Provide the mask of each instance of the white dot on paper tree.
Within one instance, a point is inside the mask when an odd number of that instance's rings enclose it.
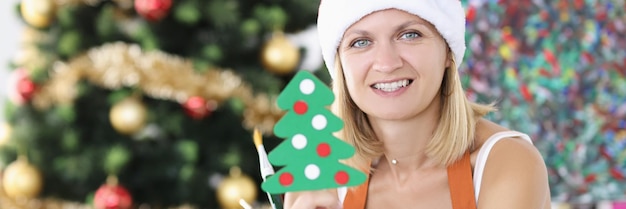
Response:
[[[320,175],[320,170],[318,166],[314,164],[310,164],[305,167],[305,175],[309,180],[313,180],[317,179]]]
[[[315,89],[315,85],[313,81],[310,79],[305,79],[300,82],[300,90],[303,94],[308,95],[312,94],[313,93]]]
[[[293,136],[292,141],[292,146],[297,149],[300,150],[306,147],[307,143],[307,139],[304,135],[300,134],[297,134]]]
[[[312,126],[317,130],[321,130],[325,128],[326,128],[327,124],[327,120],[325,116],[321,115],[317,115],[313,117],[312,122]]]

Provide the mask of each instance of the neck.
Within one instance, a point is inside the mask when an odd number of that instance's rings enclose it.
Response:
[[[426,154],[426,149],[432,138],[438,125],[440,114],[439,101],[436,99],[419,113],[410,117],[406,118],[390,120],[382,118],[372,117],[368,118],[377,138],[383,143],[384,156],[381,157],[376,169],[383,172],[386,170],[395,178],[398,183],[404,182],[414,174],[440,167],[438,164],[433,162]]]
[[[396,121],[382,120],[372,120],[372,125],[377,136],[383,143],[384,149],[384,156],[380,159],[379,164],[382,163],[388,164],[392,172],[400,172],[416,170],[426,167],[432,167],[434,164],[430,162],[426,154],[426,147],[431,140],[438,122],[434,114],[414,118],[409,120]]]

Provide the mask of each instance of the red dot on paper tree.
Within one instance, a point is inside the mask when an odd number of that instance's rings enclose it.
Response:
[[[279,183],[283,186],[289,186],[293,183],[294,179],[292,174],[287,172],[283,173],[282,173],[279,178]]]
[[[349,176],[347,172],[343,171],[338,171],[335,175],[335,179],[336,183],[340,185],[344,185],[348,183],[349,179]]]
[[[320,157],[326,157],[330,155],[331,151],[331,150],[330,146],[326,143],[320,143],[317,147],[317,152]]]
[[[308,106],[306,102],[301,101],[297,101],[296,103],[295,101],[293,108],[296,113],[300,115],[305,114],[307,112],[308,108]]]

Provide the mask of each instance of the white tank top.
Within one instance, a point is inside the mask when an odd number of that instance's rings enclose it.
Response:
[[[527,141],[532,144],[531,138],[527,135],[523,133],[515,131],[504,131],[502,132],[498,132],[493,135],[486,140],[479,151],[476,160],[474,168],[473,177],[473,182],[475,193],[475,201],[477,202],[479,196],[482,178],[486,162],[489,154],[491,150],[496,143],[502,139],[507,138],[513,138],[518,137],[523,139]],[[341,202],[343,205],[347,191],[347,187],[338,188],[338,195]]]
[[[474,168],[473,179],[474,188],[475,192],[475,200],[477,203],[481,187],[481,183],[484,170],[488,156],[491,150],[496,143],[502,139],[507,138],[513,138],[518,137],[524,139],[532,144],[531,138],[526,134],[514,131],[505,131],[501,132],[497,132],[488,139],[484,143],[478,153],[477,156]]]

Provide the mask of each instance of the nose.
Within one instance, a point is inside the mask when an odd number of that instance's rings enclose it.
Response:
[[[376,51],[372,68],[377,71],[387,73],[402,67],[403,66],[403,62],[400,55],[399,51],[395,48],[393,44],[388,42],[386,43],[381,43],[376,47]]]

